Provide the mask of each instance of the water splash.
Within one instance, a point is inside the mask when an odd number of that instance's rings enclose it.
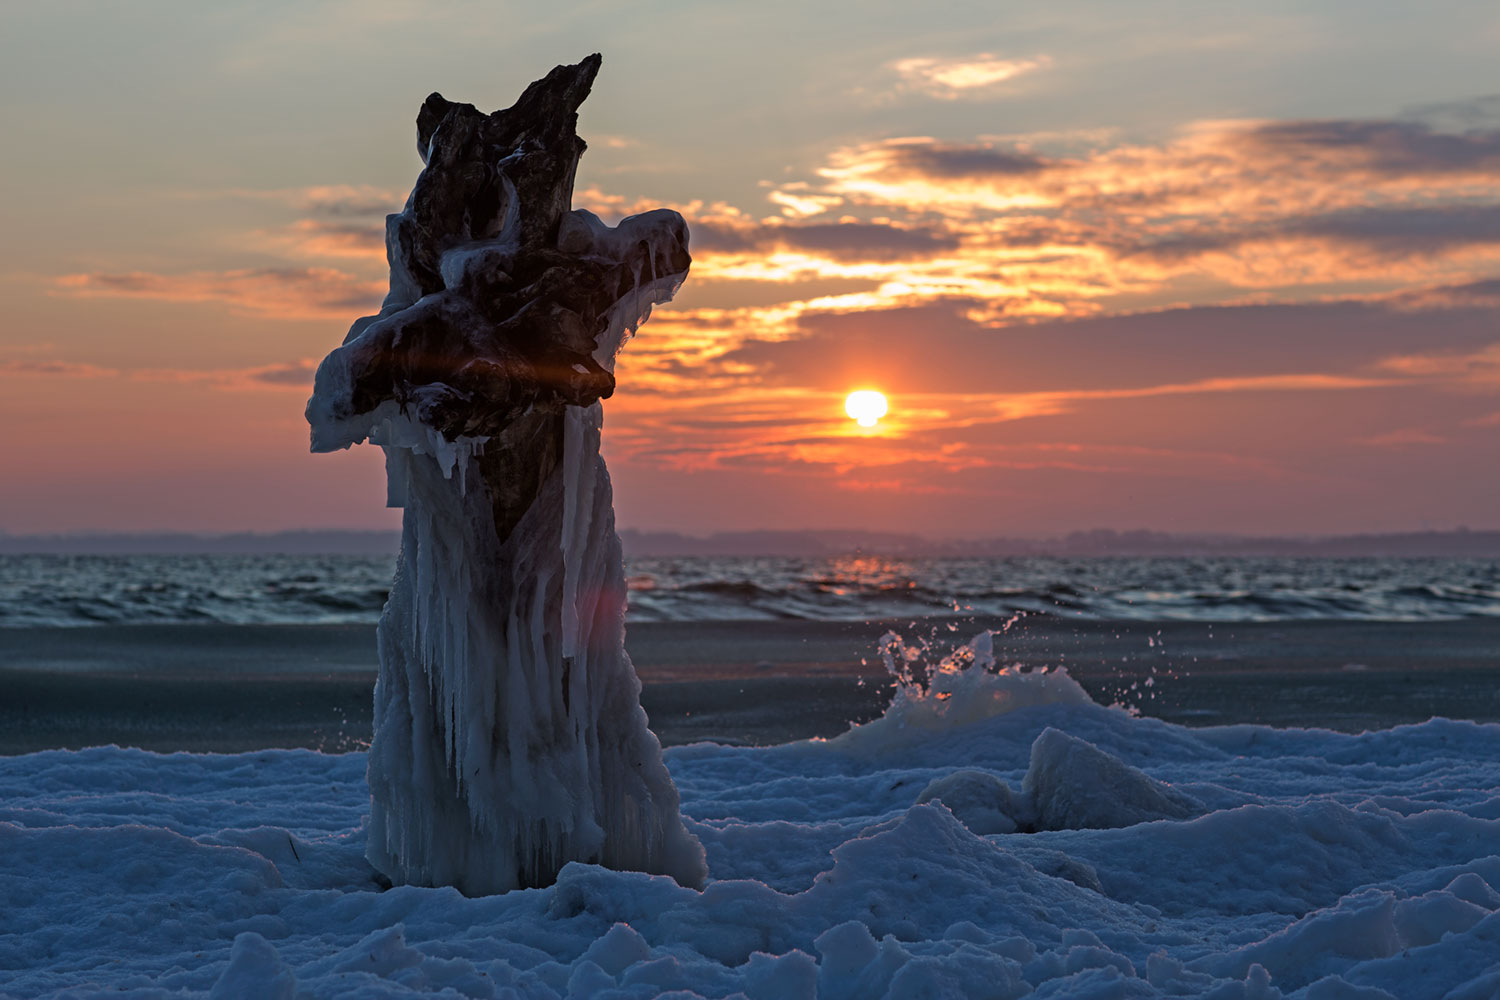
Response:
[[[1092,699],[1062,666],[1039,670],[1023,668],[1019,663],[1003,666],[996,659],[992,630],[983,630],[963,644],[945,649],[935,634],[909,642],[896,632],[887,632],[877,643],[880,658],[897,685],[892,700],[882,717],[854,727],[829,743],[855,753],[876,753],[928,738],[935,732],[968,726],[1024,708],[1055,704],[1092,705]]]

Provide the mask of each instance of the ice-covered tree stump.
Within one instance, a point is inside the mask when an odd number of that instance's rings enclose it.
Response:
[[[652,211],[607,227],[591,213],[570,209],[575,170],[586,144],[576,135],[577,112],[601,63],[596,54],[530,85],[513,107],[489,115],[432,94],[417,117],[418,149],[425,165],[402,212],[386,219],[391,288],[378,315],[359,319],[319,368],[307,412],[314,451],[330,451],[368,440],[385,448],[390,505],[404,506],[402,548],[390,596],[378,625],[380,665],[368,774],[373,800],[367,853],[372,865],[398,883],[450,884],[471,895],[549,884],[569,860],[669,875],[685,885],[700,886],[706,874],[703,849],[681,822],[678,796],[639,701],[640,684],[624,648],[624,573],[607,472],[600,454],[601,400],[612,394],[614,356],[655,304],[671,299],[689,269],[686,225],[675,211]]]

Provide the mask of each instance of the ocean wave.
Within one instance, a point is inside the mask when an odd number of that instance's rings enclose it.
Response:
[[[634,559],[628,568],[629,614],[632,621],[805,620],[850,621],[946,616],[1034,614],[1114,620],[1258,621],[1317,619],[1417,621],[1500,616],[1500,561],[1447,559],[1129,559],[1047,559],[717,558]],[[4,556],[0,558],[0,627],[166,623],[285,624],[370,624],[377,619],[388,592],[394,560],[382,557],[286,556]]]

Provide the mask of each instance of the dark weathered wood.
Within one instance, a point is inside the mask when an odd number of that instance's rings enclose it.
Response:
[[[425,164],[403,211],[386,221],[391,288],[379,315],[355,321],[344,343],[320,365],[308,409],[314,450],[340,449],[369,439],[387,450],[388,503],[405,507],[401,555],[376,636],[380,662],[368,771],[372,802],[366,857],[393,882],[453,885],[473,895],[548,884],[572,860],[669,875],[695,886],[707,877],[703,848],[682,823],[677,793],[639,701],[640,683],[623,645],[624,572],[607,471],[600,453],[603,399],[614,391],[614,355],[656,304],[669,300],[689,270],[686,224],[675,211],[648,212],[611,226],[570,205],[574,174],[585,145],[576,134],[576,113],[600,65],[594,56],[531,84],[513,107],[489,115],[432,94],[417,115],[419,149]]]
[[[394,400],[406,414],[453,440],[463,437],[493,437],[509,457],[480,463],[495,498],[497,535],[503,540],[529,506],[561,450],[560,414],[566,405],[586,406],[613,393],[615,382],[608,360],[594,356],[611,308],[641,282],[641,277],[685,273],[690,265],[685,226],[676,240],[643,242],[618,257],[559,247],[564,218],[570,212],[575,171],[587,144],[576,134],[577,108],[588,95],[601,62],[597,53],[575,65],[558,67],[529,87],[512,107],[488,114],[433,93],[417,115],[418,150],[425,164],[403,211],[387,220],[392,290],[380,314],[356,324],[345,343],[352,385],[336,416],[348,420]]]

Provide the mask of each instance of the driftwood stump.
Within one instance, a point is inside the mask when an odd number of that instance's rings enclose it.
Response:
[[[391,289],[378,315],[361,318],[319,368],[307,412],[314,451],[330,451],[368,440],[386,449],[389,504],[404,507],[401,557],[378,631],[380,663],[368,773],[373,802],[367,856],[394,883],[450,884],[471,895],[549,884],[569,860],[670,875],[685,885],[700,886],[706,874],[702,848],[681,822],[678,796],[639,703],[640,684],[624,648],[625,583],[608,474],[599,452],[603,400],[614,392],[614,355],[656,304],[671,298],[690,268],[687,227],[678,213],[662,210],[627,218],[613,229],[571,204],[574,175],[585,144],[576,134],[577,113],[601,64],[597,54],[531,84],[512,108],[488,114],[431,94],[417,117],[418,150],[425,164],[403,211],[386,219]]]

